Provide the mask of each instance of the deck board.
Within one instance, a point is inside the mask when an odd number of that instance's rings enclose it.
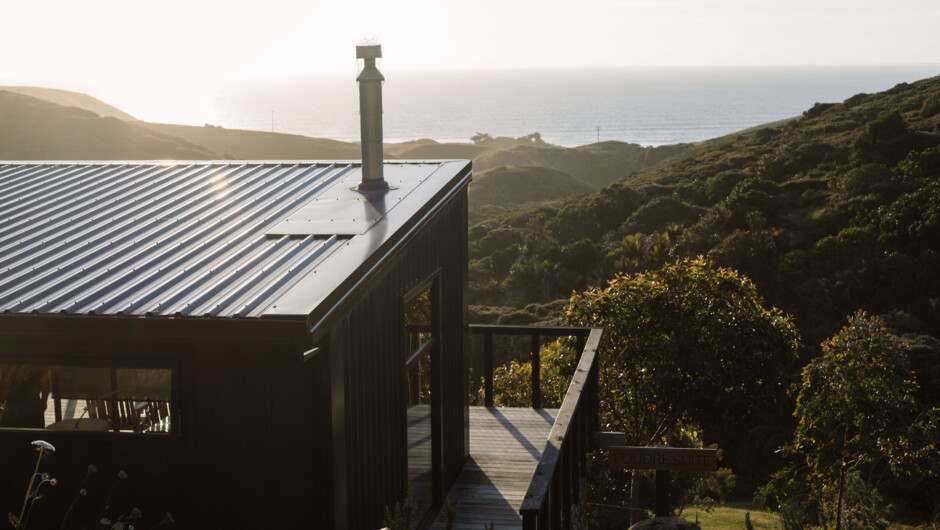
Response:
[[[558,409],[538,409],[470,407],[470,456],[449,494],[450,501],[460,505],[454,530],[482,530],[486,524],[492,522],[496,530],[520,529],[522,525],[519,509],[554,421]],[[444,518],[442,512],[435,520],[431,529],[444,530]]]

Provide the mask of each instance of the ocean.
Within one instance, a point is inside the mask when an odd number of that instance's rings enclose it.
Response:
[[[896,65],[882,66],[739,67],[585,69],[403,72],[384,71],[384,133],[388,143],[427,138],[445,142],[469,142],[474,133],[516,137],[538,132],[546,142],[568,147],[609,140],[655,145],[704,140],[773,121],[797,116],[817,102],[839,102],[855,94],[882,91],[902,82],[909,82],[940,74],[940,65]],[[214,93],[199,120],[218,126],[289,133],[351,141],[359,140],[357,88],[352,74],[278,79],[229,86]]]

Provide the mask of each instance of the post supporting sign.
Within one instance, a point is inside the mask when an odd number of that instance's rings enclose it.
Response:
[[[718,467],[717,449],[654,447],[609,446],[608,464],[612,467],[624,469],[633,469],[656,470],[656,490],[655,511],[657,516],[668,516],[670,512],[668,488],[670,471],[688,471],[697,472],[716,471]]]

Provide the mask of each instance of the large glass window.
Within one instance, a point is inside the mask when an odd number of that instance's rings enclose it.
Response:
[[[166,434],[170,433],[172,424],[171,405],[172,372],[170,368],[101,367],[18,363],[14,364],[0,364],[0,428],[64,430],[70,431]]]
[[[405,366],[406,370],[407,444],[407,455],[409,478],[409,492],[416,506],[414,526],[418,526],[433,506],[435,501],[434,434],[434,407],[432,403],[436,390],[434,374],[435,328],[435,317],[436,305],[434,301],[435,290],[432,284],[407,299],[405,303],[405,321],[408,344]]]

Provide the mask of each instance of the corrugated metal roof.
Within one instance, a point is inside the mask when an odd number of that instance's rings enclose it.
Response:
[[[271,235],[271,229],[334,187],[346,186],[346,179],[360,171],[358,164],[299,163],[0,163],[0,312],[11,313],[242,317],[259,317],[295,284],[316,269],[349,238],[336,235]],[[433,166],[413,175],[419,181]]]

